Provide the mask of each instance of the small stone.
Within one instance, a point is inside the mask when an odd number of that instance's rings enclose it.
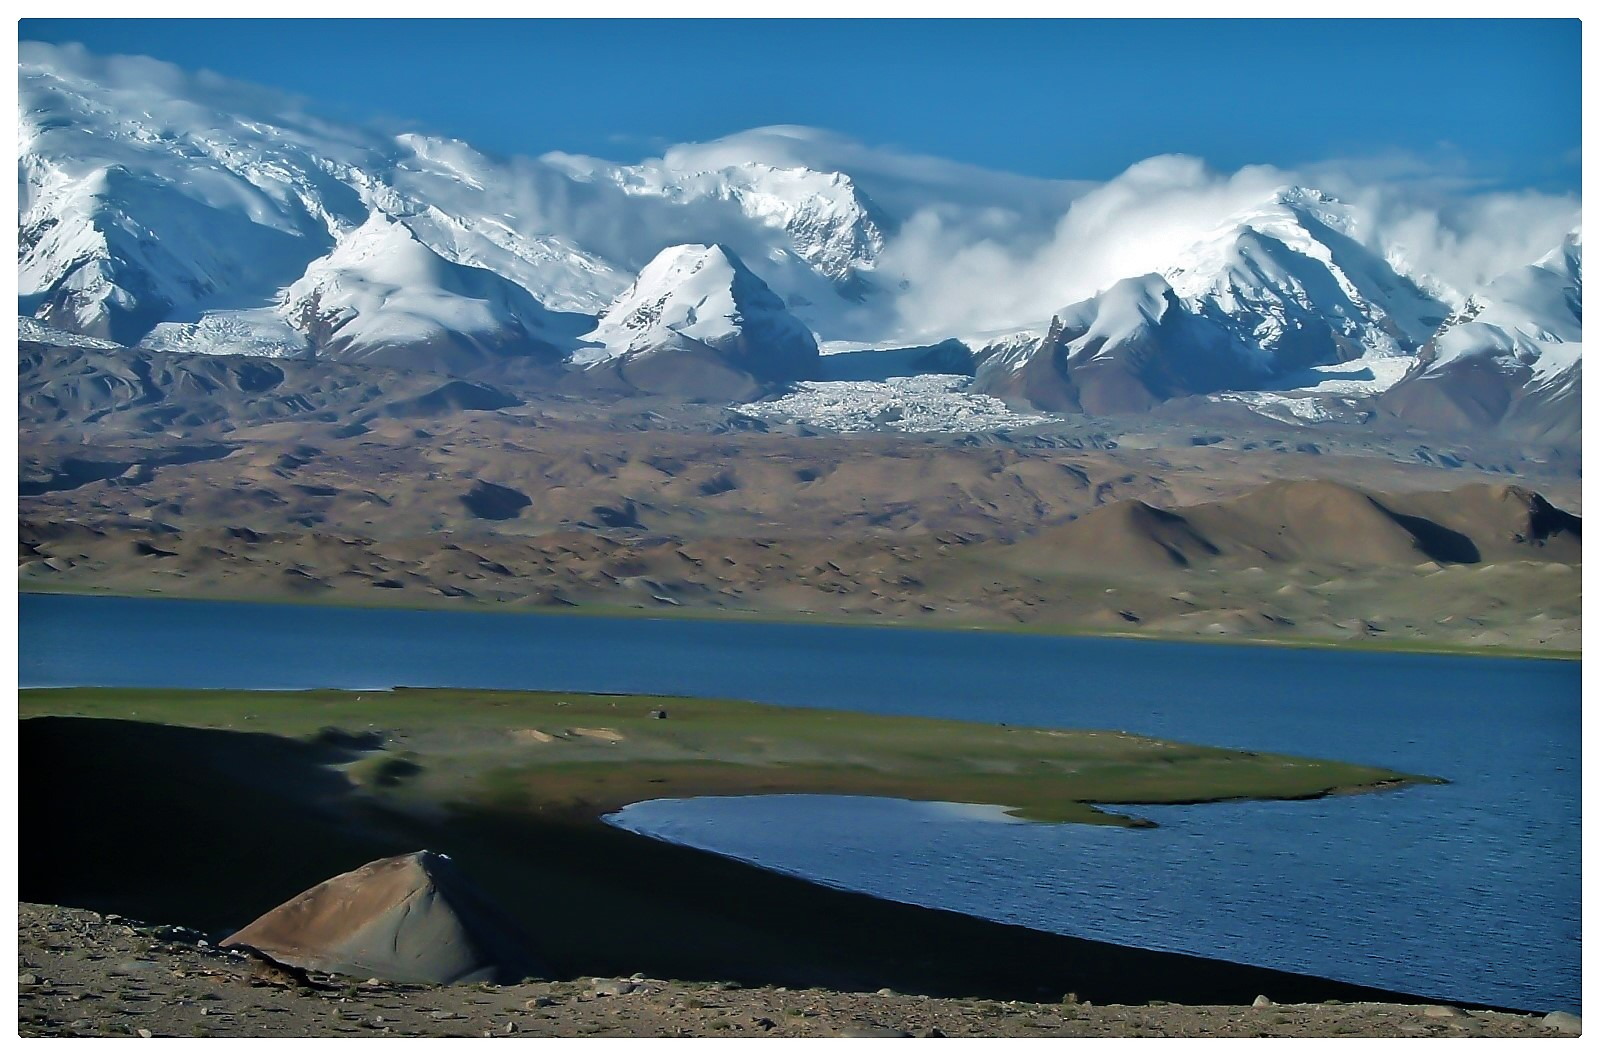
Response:
[[[1563,1033],[1578,1034],[1582,1033],[1580,1017],[1563,1011],[1556,1011],[1545,1016],[1541,1023],[1547,1028],[1553,1029]]]
[[[153,1039],[153,1033],[148,1029],[141,1028],[137,1030],[137,1034],[140,1038],[147,1039]]]
[[[73,1021],[69,1024],[69,1028],[80,1031],[87,1030],[92,1027],[92,1021],[86,1018],[82,1018]]]
[[[515,1021],[507,1021],[500,1030],[500,1033],[504,1035],[509,1035],[514,1033],[518,1030]]]
[[[201,948],[208,948],[210,944],[208,940],[202,938],[197,941],[197,946]]]
[[[531,1010],[553,1006],[554,1002],[550,997],[544,996],[535,996],[524,1002],[524,1008]]]
[[[1423,1015],[1428,1018],[1441,1019],[1465,1017],[1467,1013],[1456,1007],[1444,1005],[1433,1005],[1423,1008]]]
[[[899,995],[896,991],[889,987],[885,987],[877,990],[877,995],[882,996],[894,996]]]
[[[615,997],[629,994],[638,989],[637,983],[627,980],[593,979],[591,986],[591,995],[597,997]]]
[[[1252,1004],[1253,1008],[1267,1008],[1275,1006],[1274,1002],[1264,995],[1257,995]]]
[[[382,980],[374,977],[366,980],[363,985],[371,987],[380,987],[385,984]]]
[[[30,973],[24,973],[19,976],[19,985],[24,986],[31,986],[39,984],[40,980],[37,975]]]
[[[429,1018],[438,1021],[454,1019],[460,1017],[454,1012],[446,1010],[436,1010],[429,1012]]]

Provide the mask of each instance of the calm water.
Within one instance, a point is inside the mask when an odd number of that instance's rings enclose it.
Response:
[[[640,804],[625,811],[625,825],[835,884],[1057,931],[1294,969],[1454,998],[1544,1009],[1580,1006],[1580,667],[1566,663],[901,630],[453,612],[406,612],[102,598],[21,596],[18,682],[23,685],[128,685],[266,688],[436,685],[684,694],[1044,726],[1108,728],[1235,747],[1326,756],[1445,776],[1452,785],[1317,802],[1142,808],[1163,826],[1151,832],[1006,823],[987,811],[873,800],[805,796]]]

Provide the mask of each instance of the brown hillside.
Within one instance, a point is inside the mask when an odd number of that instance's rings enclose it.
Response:
[[[1104,506],[1015,547],[1017,566],[1040,570],[1064,570],[1084,572],[1107,569],[1149,571],[1203,564],[1222,556],[1222,550],[1181,515],[1134,499]]]
[[[1471,564],[1487,560],[1527,560],[1578,563],[1581,559],[1581,520],[1530,491],[1515,486],[1478,484],[1451,491],[1379,496],[1328,481],[1282,481],[1233,499],[1165,511],[1133,500],[1109,505],[1015,545],[1009,563],[1031,570],[1128,572],[1161,570],[1210,565],[1331,564],[1355,567],[1413,565],[1428,561]]]
[[[1393,510],[1427,519],[1470,538],[1483,560],[1532,559],[1577,563],[1581,561],[1581,518],[1552,505],[1543,496],[1516,485],[1473,484],[1450,492],[1429,492],[1388,496],[1384,500]]]

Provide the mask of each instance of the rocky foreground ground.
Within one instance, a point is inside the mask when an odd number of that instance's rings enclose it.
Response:
[[[1561,1013],[1537,1016],[1379,1003],[1277,1005],[1263,998],[1253,1006],[1093,1006],[1070,997],[1050,1004],[938,998],[885,991],[869,994],[629,978],[536,982],[512,986],[420,986],[322,976],[299,976],[237,952],[216,949],[193,932],[80,910],[24,903],[19,905],[19,1033],[26,1036],[247,1037],[283,1036],[940,1037],[1409,1037],[1562,1037],[1580,1033],[1580,1019]]]

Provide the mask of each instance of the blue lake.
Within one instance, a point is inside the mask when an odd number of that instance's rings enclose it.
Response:
[[[1215,745],[1333,757],[1446,777],[1451,785],[1310,802],[1136,808],[1162,827],[1141,831],[1007,822],[991,811],[878,800],[800,796],[636,804],[618,819],[624,826],[845,887],[1065,933],[1287,968],[1453,999],[1546,1009],[1580,1009],[1581,670],[1577,663],[892,629],[456,612],[391,611],[24,594],[19,600],[19,684],[269,688],[424,685],[669,693],[1051,727],[1116,729]]]

